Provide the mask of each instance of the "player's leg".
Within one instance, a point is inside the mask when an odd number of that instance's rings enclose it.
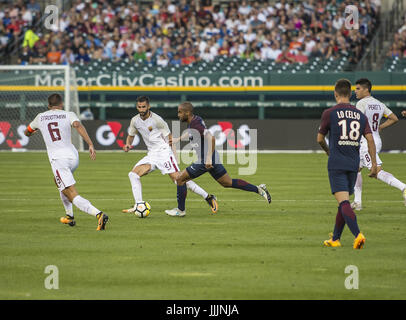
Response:
[[[185,204],[187,189],[186,183],[191,180],[198,177],[206,172],[204,165],[196,163],[194,163],[182,171],[174,175],[176,180],[177,188],[177,195],[178,207],[171,210],[165,210],[166,214],[173,216],[185,216]]]
[[[390,186],[394,187],[400,190],[402,193],[404,199],[404,203],[406,206],[406,184],[402,182],[395,177],[390,173],[383,170],[381,166],[378,166],[378,170],[377,179],[383,182],[384,182]]]
[[[265,184],[263,184],[256,186],[244,180],[240,179],[232,179],[228,174],[226,170],[222,164],[215,164],[210,172],[210,173],[216,180],[219,184],[226,188],[232,188],[239,189],[244,191],[253,192],[257,193],[266,199],[271,204],[271,196],[268,191]]]
[[[64,206],[66,215],[63,217],[61,217],[60,221],[65,224],[69,224],[70,226],[74,226],[75,224],[74,218],[73,207],[72,202],[64,195],[62,191],[59,191],[60,196],[63,206]],[[55,178],[54,177],[54,181],[57,187],[58,187],[58,185]]]
[[[131,213],[135,211],[136,203],[142,201],[142,186],[140,178],[145,175],[149,173],[153,169],[151,164],[146,162],[145,156],[141,161],[136,164],[133,169],[129,172],[128,176],[130,181],[132,191],[134,200],[134,206],[128,209],[123,209],[122,212],[127,213]],[[144,163],[139,163],[142,161]]]
[[[91,202],[79,195],[76,189],[75,185],[71,185],[62,190],[63,194],[80,210],[93,216],[98,220],[97,230],[104,230],[106,224],[108,220],[108,216],[100,210],[93,206]]]
[[[51,162],[51,166],[54,174],[54,181],[59,191],[61,200],[63,205],[65,209],[65,216],[60,218],[61,222],[70,226],[75,226],[76,223],[74,219],[73,209],[72,202],[63,194],[62,189],[65,187],[61,176],[61,171],[63,174],[63,166],[69,166],[70,164],[65,161],[62,164],[61,161],[55,161],[55,160]],[[64,177],[65,183],[68,181],[74,185],[75,181],[72,173],[72,177]],[[75,167],[70,168],[71,174],[76,168],[78,164],[78,160]]]
[[[362,210],[362,182],[363,184],[362,174],[361,172],[362,168],[360,168],[357,174],[357,177],[354,189],[354,200],[351,204],[351,206],[353,209],[358,211]]]
[[[217,200],[215,196],[211,194],[210,194],[198,185],[198,184],[191,180],[190,180],[185,183],[187,188],[188,189],[198,195],[202,197],[209,205],[211,209],[212,213],[217,213],[218,207]],[[170,176],[172,180],[176,185],[176,177],[181,173],[179,172],[176,173]]]
[[[177,172],[169,174],[169,175],[173,181],[177,184],[177,208],[175,208],[171,210],[165,210],[165,213],[171,216],[175,216],[182,217],[186,215],[185,204],[187,192],[186,180],[181,183],[177,182],[180,180],[180,176],[184,175],[185,170],[181,172]]]
[[[335,224],[333,233],[329,233],[330,239],[324,241],[324,245],[330,247],[340,247],[341,245],[340,238],[341,240],[341,235],[345,226],[345,221],[341,212],[340,207],[338,207],[338,211],[337,211]]]
[[[203,199],[207,199],[209,195],[206,191],[193,181],[191,180],[190,180],[186,182],[186,187],[191,191],[202,197]],[[174,169],[168,172],[169,175],[173,182],[176,183],[176,179],[178,175],[179,173],[180,175],[180,170],[175,157],[172,153],[169,157],[169,161],[170,167]],[[174,173],[173,170],[175,171]],[[165,173],[167,172],[162,172]]]
[[[60,221],[65,224],[67,224],[71,226],[74,226],[76,223],[74,219],[73,206],[71,201],[64,195],[62,191],[59,191],[61,200],[63,205],[65,209],[65,216],[60,218]]]
[[[341,212],[343,218],[350,230],[353,234],[355,238],[354,243],[354,249],[361,249],[365,243],[365,239],[364,235],[360,232],[359,227],[357,222],[357,218],[350,204],[349,200],[349,196],[354,193],[354,189],[355,183],[357,176],[357,172],[339,171],[329,170],[329,176],[331,188],[339,206],[339,212]],[[340,219],[338,219],[338,225],[335,226],[335,230],[337,227],[337,236],[340,231]],[[336,223],[337,225],[337,218]]]
[[[354,188],[354,200],[351,204],[351,207],[355,210],[359,211],[362,210],[362,186],[363,182],[361,170],[365,167],[369,169],[370,170],[372,166],[372,162],[369,154],[367,149],[365,147],[361,147],[360,152],[360,160],[359,171],[357,175],[357,179]]]

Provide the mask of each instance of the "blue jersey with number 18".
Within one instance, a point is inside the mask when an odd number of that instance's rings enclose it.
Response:
[[[328,170],[335,170],[358,171],[360,159],[359,152],[361,136],[372,132],[365,115],[354,106],[350,104],[346,104],[342,103],[335,106],[324,111],[322,115],[319,133],[326,135],[329,133],[329,147],[330,151],[328,163]]]

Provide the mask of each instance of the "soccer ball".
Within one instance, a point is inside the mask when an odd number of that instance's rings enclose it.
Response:
[[[150,204],[149,203],[145,201],[140,201],[142,202],[137,202],[134,214],[140,218],[144,218],[148,216],[150,214],[151,208]]]

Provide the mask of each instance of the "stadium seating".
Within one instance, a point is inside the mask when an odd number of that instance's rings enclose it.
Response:
[[[402,72],[406,73],[406,57],[402,58],[396,57],[392,58],[387,58],[384,64],[383,69],[384,71],[393,72]]]
[[[265,60],[267,61],[245,59],[237,57],[218,56],[213,62],[209,63],[202,61],[198,61],[192,64],[161,67],[154,64],[145,63],[141,61],[131,62],[127,59],[117,62],[108,61],[99,59],[93,60],[88,64],[82,63],[73,64],[76,71],[98,73],[100,74],[113,71],[121,72],[127,74],[143,71],[153,73],[157,72],[176,73],[183,73],[187,72],[192,73],[212,73],[225,74],[229,72],[238,74],[241,73],[254,73],[288,72],[293,73],[300,72],[304,72],[308,73],[313,72],[340,72],[345,70],[348,65],[347,57],[323,59],[317,57],[310,59],[308,63],[304,63],[300,62],[291,64],[289,63],[277,63],[274,61]]]
[[[22,21],[21,35],[33,29],[38,38],[30,53],[38,55],[39,47],[46,46],[46,54],[51,53],[53,43],[57,48],[52,49],[63,54],[68,48],[73,49],[76,61],[82,70],[102,72],[107,70],[120,71],[127,73],[134,71],[197,72],[293,72],[325,72],[344,71],[352,67],[360,57],[349,56],[348,52],[355,52],[354,46],[360,46],[359,56],[364,49],[377,25],[378,10],[372,5],[363,8],[363,16],[368,17],[368,22],[354,41],[345,29],[343,15],[337,23],[336,12],[343,12],[349,0],[338,1],[324,8],[321,0],[303,3],[297,0],[290,3],[277,1],[263,2],[207,1],[208,7],[201,7],[194,2],[186,1],[174,1],[180,9],[169,5],[167,1],[142,1],[135,4],[130,3],[117,6],[114,1],[96,2],[73,2],[73,8],[60,15],[64,30],[35,30],[34,26]],[[280,50],[298,43],[305,49],[305,40],[306,35],[315,41],[317,48],[304,53],[309,59],[308,63],[276,63],[274,59],[261,60],[252,53],[263,46],[264,42],[275,43]],[[219,46],[224,41],[228,42],[230,47],[242,38],[246,48],[223,57],[216,49],[213,54],[215,58],[213,62],[205,62],[202,58],[199,36],[206,41],[208,47]],[[169,59],[176,54],[183,59],[188,51],[197,62],[190,65],[175,65],[170,62],[167,67],[157,66],[157,60],[165,46],[160,40],[168,40],[171,44],[167,46]],[[262,38],[249,41],[244,37],[248,34],[248,30],[228,26],[229,20],[234,16],[254,28],[254,34]],[[151,62],[145,63],[134,58],[135,48],[140,45],[145,47],[140,54],[149,53]],[[121,52],[113,59],[114,54],[107,48],[112,46]],[[8,30],[10,22],[3,16],[3,29]],[[346,40],[340,44],[336,36],[337,31]],[[109,32],[112,36],[113,43],[107,46]],[[216,32],[207,32],[212,23]],[[83,15],[87,15],[88,24],[84,24]],[[23,9],[10,4],[14,11]],[[138,24],[142,15],[146,23]],[[84,49],[83,55],[78,53],[80,46]],[[19,51],[26,45],[21,41]],[[91,60],[89,65],[79,62]],[[97,48],[101,48],[103,53],[97,53]],[[185,34],[179,42],[183,29]],[[248,55],[250,59],[239,58]],[[150,38],[153,33],[157,38]],[[23,63],[33,63],[31,60]],[[99,59],[111,61],[106,62]],[[291,53],[295,54],[292,48]]]

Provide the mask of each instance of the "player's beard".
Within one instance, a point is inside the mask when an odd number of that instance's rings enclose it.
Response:
[[[145,117],[149,114],[149,110],[148,110],[144,112],[139,112],[139,113],[141,117]]]

